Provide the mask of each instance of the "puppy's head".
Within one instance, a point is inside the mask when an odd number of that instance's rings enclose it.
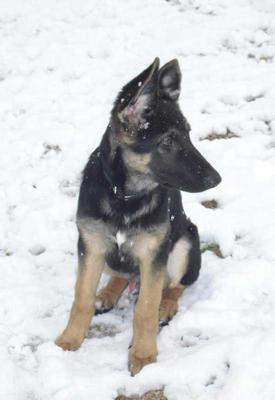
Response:
[[[181,85],[181,71],[177,60],[172,60],[159,69],[159,60],[157,57],[151,65],[135,78],[123,87],[116,100],[112,111],[111,120],[115,140],[127,155],[127,160],[132,160],[133,165],[140,166],[139,160],[146,160],[146,171],[150,173],[155,181],[162,185],[190,192],[200,192],[216,186],[221,181],[221,177],[192,144],[189,133],[190,127],[182,113],[178,104]]]

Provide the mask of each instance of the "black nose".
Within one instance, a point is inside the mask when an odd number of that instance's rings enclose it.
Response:
[[[204,178],[204,184],[207,189],[209,189],[217,186],[221,181],[221,176],[217,173],[214,174],[209,176],[208,176]]]

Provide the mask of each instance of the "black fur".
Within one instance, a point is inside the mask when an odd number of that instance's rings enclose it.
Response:
[[[114,105],[110,122],[99,146],[92,154],[84,170],[80,191],[77,217],[79,221],[85,217],[104,222],[114,237],[119,230],[131,235],[138,231],[150,231],[165,223],[169,226],[167,235],[161,244],[154,260],[155,269],[166,265],[169,254],[179,239],[184,238],[188,240],[191,246],[189,253],[188,268],[180,283],[186,285],[192,284],[198,278],[201,262],[198,229],[185,215],[182,205],[180,191],[197,192],[206,190],[217,185],[221,179],[216,170],[209,164],[192,144],[189,135],[190,128],[177,103],[180,91],[181,74],[177,61],[173,60],[159,70],[157,58],[154,63],[122,89]],[[131,275],[138,273],[138,261],[133,258],[129,249],[114,243],[112,248],[106,256],[106,262],[111,269]],[[142,167],[130,165],[128,154],[138,160],[148,156],[148,163]],[[79,243],[79,252],[85,253],[85,248],[80,236]]]

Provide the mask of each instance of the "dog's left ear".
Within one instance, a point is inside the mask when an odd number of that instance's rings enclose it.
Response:
[[[181,82],[181,73],[178,61],[179,60],[175,59],[169,62],[162,67],[159,71],[158,85],[159,91],[159,96],[165,99],[176,101],[178,100],[180,94]]]

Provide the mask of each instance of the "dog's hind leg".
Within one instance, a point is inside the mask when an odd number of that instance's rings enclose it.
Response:
[[[79,263],[77,279],[75,290],[75,298],[72,307],[68,324],[62,335],[56,339],[56,344],[65,350],[75,350],[80,347],[88,331],[90,323],[95,311],[96,290],[105,264],[105,260],[106,240],[98,233],[94,233],[86,231],[80,231],[80,236],[79,240],[84,251],[79,252]]]
[[[115,276],[111,276],[109,281],[107,285],[102,289],[101,289],[96,298],[96,314],[104,313],[110,310],[115,306],[123,292],[127,286],[129,282],[127,279],[121,277]]]
[[[198,277],[201,265],[200,242],[197,227],[190,221],[184,221],[184,224],[178,224],[177,229],[182,235],[175,243],[169,255],[167,264],[168,282],[168,287],[163,292],[159,315],[161,327],[165,325],[171,320],[178,310],[178,300],[182,294],[185,288],[195,282]]]
[[[159,322],[161,326],[163,326],[167,325],[177,312],[178,310],[178,301],[184,290],[184,286],[177,286],[179,287],[171,288],[166,288],[163,292],[162,297],[159,314]]]

